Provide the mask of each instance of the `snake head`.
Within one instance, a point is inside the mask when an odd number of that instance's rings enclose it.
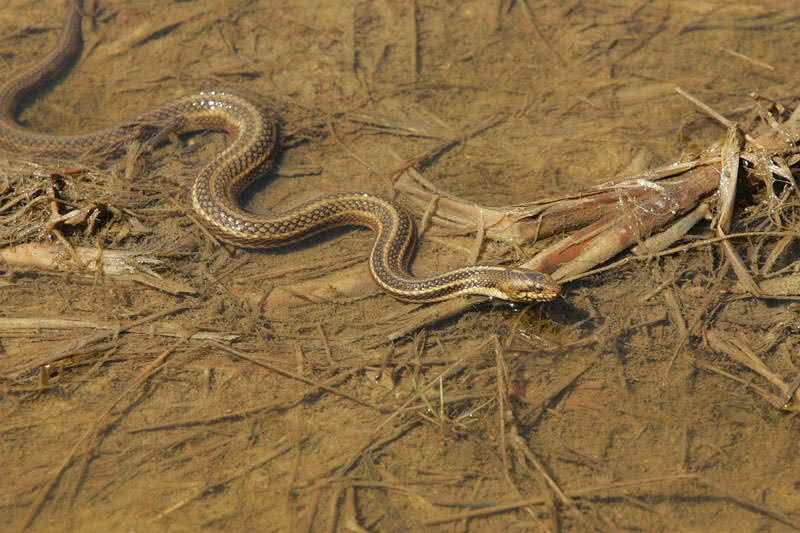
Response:
[[[504,294],[503,298],[510,301],[523,303],[534,302],[549,301],[554,299],[560,295],[560,285],[547,274],[519,268],[508,268],[503,280],[497,284],[497,289]]]

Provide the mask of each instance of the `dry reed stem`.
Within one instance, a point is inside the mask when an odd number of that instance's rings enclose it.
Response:
[[[126,325],[122,325],[110,332],[104,332],[87,337],[81,340],[75,341],[71,347],[65,350],[41,357],[33,362],[11,368],[6,374],[13,377],[18,377],[26,375],[31,375],[41,367],[52,364],[80,353],[87,348],[106,339],[110,336],[116,337],[127,332],[132,328],[136,328],[145,324],[159,320],[164,317],[190,309],[191,307],[182,305],[148,315],[143,318],[130,323]]]

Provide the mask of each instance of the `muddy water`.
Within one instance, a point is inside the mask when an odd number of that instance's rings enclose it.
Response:
[[[224,145],[224,136],[203,133],[157,148],[128,179],[108,168],[108,193],[78,183],[74,188],[117,209],[96,228],[106,246],[147,251],[160,259],[159,276],[192,289],[190,293],[74,273],[46,275],[6,270],[0,281],[0,318],[69,319],[72,323],[0,328],[3,483],[0,515],[9,527],[42,530],[192,530],[343,531],[356,522],[369,531],[523,531],[595,529],[781,531],[800,525],[796,422],[739,382],[700,368],[698,362],[769,390],[764,378],[703,346],[702,331],[711,327],[748,340],[772,370],[790,377],[797,362],[793,335],[796,311],[789,303],[727,298],[732,275],[720,275],[720,251],[711,248],[620,269],[570,284],[563,300],[522,311],[484,304],[390,344],[385,334],[414,308],[379,294],[365,277],[362,296],[327,299],[267,312],[260,303],[272,289],[308,280],[335,264],[358,265],[370,246],[366,231],[337,231],[286,251],[229,253],[211,244],[180,208],[184,189],[198,167]],[[84,28],[86,43],[81,60],[68,75],[24,108],[20,119],[33,129],[76,132],[111,123],[197,87],[236,86],[272,98],[283,134],[277,171],[249,195],[248,208],[263,211],[288,206],[322,191],[364,189],[390,194],[392,170],[497,116],[498,125],[452,146],[417,169],[441,190],[483,205],[502,205],[573,192],[613,177],[688,158],[725,133],[674,91],[678,85],[746,127],[753,127],[752,91],[792,109],[798,96],[795,50],[799,27],[794,2],[749,4],[692,2],[547,4],[467,1],[432,2],[164,2],[100,1]],[[0,78],[41,56],[53,45],[64,9],[53,1],[14,1],[0,12]],[[434,227],[427,233],[414,266],[419,271],[437,271],[467,262],[473,236]],[[17,369],[70,349],[103,331],[109,334],[51,370],[48,385]],[[526,253],[488,244],[481,259],[494,262]],[[66,233],[75,244],[96,245],[85,224]],[[747,209],[762,193],[755,184],[737,213],[742,230]],[[524,500],[529,505],[487,514],[481,509]],[[535,461],[570,499],[554,496]],[[116,329],[171,309],[127,333]],[[437,525],[430,521],[468,513],[476,517]],[[687,341],[680,337],[680,320],[692,328]]]

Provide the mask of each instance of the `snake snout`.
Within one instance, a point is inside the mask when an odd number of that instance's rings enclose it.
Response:
[[[549,301],[557,298],[560,294],[560,285],[547,274],[542,273],[529,270],[515,268],[509,270],[507,282],[508,284],[504,291],[508,294],[508,300],[519,302],[526,302]]]

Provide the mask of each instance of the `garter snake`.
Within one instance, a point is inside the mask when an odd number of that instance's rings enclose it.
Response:
[[[330,228],[345,225],[368,226],[377,234],[368,260],[371,274],[383,290],[400,300],[416,302],[440,301],[460,295],[475,294],[521,302],[550,300],[559,295],[559,285],[545,274],[514,267],[477,265],[460,268],[437,276],[421,278],[412,276],[408,270],[409,258],[416,244],[416,231],[413,217],[400,205],[391,200],[365,192],[340,193],[312,200],[275,216],[256,215],[243,210],[237,202],[240,193],[270,168],[278,134],[273,114],[246,97],[230,91],[207,91],[180,98],[144,113],[132,120],[106,129],[79,135],[55,135],[35,132],[19,125],[15,118],[18,105],[24,95],[54,78],[74,60],[81,48],[82,0],[69,0],[69,9],[58,44],[38,64],[12,75],[0,88],[0,151],[23,156],[75,159],[89,155],[101,156],[117,151],[133,140],[150,142],[168,132],[179,133],[200,130],[219,130],[229,134],[232,142],[199,172],[191,187],[191,204],[202,223],[221,241],[245,248],[266,248],[284,246]]]

